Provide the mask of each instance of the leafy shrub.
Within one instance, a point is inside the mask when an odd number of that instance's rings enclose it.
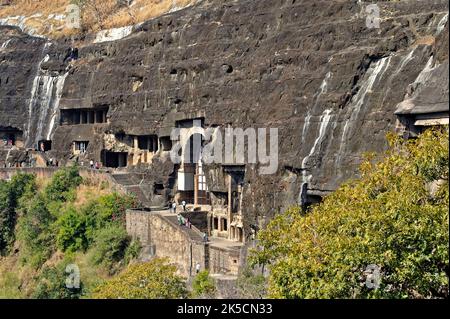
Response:
[[[0,253],[4,253],[12,242],[14,237],[14,227],[16,218],[16,214],[13,206],[11,192],[9,183],[0,181]]]
[[[448,127],[442,130],[426,132],[413,142],[390,137],[391,148],[380,163],[366,161],[361,167],[362,179],[344,185],[309,212],[302,212],[297,206],[275,217],[266,230],[261,231],[258,236],[262,249],[252,252],[251,261],[255,264],[268,264],[270,268],[268,296],[276,298],[419,298],[448,297],[449,234],[448,145]],[[380,273],[379,288],[366,284],[372,280],[368,275],[375,267]],[[430,192],[429,183],[438,177],[442,181],[436,192]]]
[[[9,182],[0,181],[0,254],[5,254],[14,240],[14,230],[17,218],[17,212],[16,212],[20,199],[27,191],[36,187],[35,182],[35,176],[30,174],[18,173],[12,177],[11,181]]]
[[[132,240],[131,242],[126,249],[125,254],[124,260],[124,264],[129,264],[130,262],[131,261],[138,258],[140,253],[142,249],[142,247],[139,241],[137,240]]]
[[[105,228],[99,230],[96,234],[95,244],[93,245],[92,260],[95,264],[104,266],[107,269],[112,273],[116,271],[117,265],[125,256],[127,248],[130,242],[129,236],[123,226],[115,224],[111,224]]]
[[[65,272],[67,263],[61,263],[54,267],[44,267],[41,271],[39,275],[35,279],[36,285],[32,293],[31,297],[35,299],[77,299],[81,297],[82,291],[82,286],[80,282],[80,288],[68,288],[66,284],[66,280],[69,274]]]
[[[18,238],[21,240],[24,252],[23,256],[30,256],[29,260],[32,265],[38,267],[49,257],[54,250],[55,239],[53,225],[55,218],[48,210],[46,206],[46,199],[39,193],[25,208],[24,215],[19,219],[18,228]],[[24,261],[28,260],[26,257]]]
[[[155,258],[149,262],[130,265],[125,271],[112,279],[100,285],[94,290],[93,297],[97,299],[173,299],[186,298],[187,294],[185,283],[182,277],[176,275],[176,266],[168,264],[167,259]]]
[[[53,176],[50,183],[46,186],[45,193],[49,201],[67,201],[75,199],[75,188],[81,184],[82,180],[77,167],[73,166],[74,167],[64,168],[57,171]]]
[[[245,266],[239,274],[236,284],[239,295],[240,298],[249,299],[261,299],[265,298],[267,291],[266,282],[266,278],[261,274],[255,274],[251,267]]]
[[[198,273],[195,277],[193,281],[192,288],[193,286],[193,293],[195,297],[199,297],[203,296],[208,297],[212,297],[214,294],[216,290],[215,284],[213,280],[209,275],[209,272],[205,270]]]
[[[86,220],[86,229],[87,237],[90,241],[94,240],[96,230],[103,228],[113,222],[116,222],[122,225],[125,225],[125,214],[127,209],[133,207],[135,201],[132,197],[125,195],[120,195],[116,193],[112,193],[101,197],[88,203],[82,208],[82,212],[85,216]]]
[[[86,250],[89,244],[88,240],[86,236],[86,221],[83,215],[77,213],[73,207],[69,207],[65,214],[58,220],[58,229],[57,242],[58,248],[64,251],[74,252],[80,250]]]

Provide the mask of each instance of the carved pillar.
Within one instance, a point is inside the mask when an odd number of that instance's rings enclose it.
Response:
[[[232,174],[228,175],[228,225],[231,225],[232,219],[232,179],[231,175]],[[231,227],[228,227],[228,239],[231,239]]]
[[[138,141],[138,137],[136,136],[133,137],[134,141],[133,139],[134,150],[137,151],[139,147]]]
[[[198,168],[196,168],[194,174],[194,206],[197,206],[198,204],[198,194],[199,190],[198,183]]]

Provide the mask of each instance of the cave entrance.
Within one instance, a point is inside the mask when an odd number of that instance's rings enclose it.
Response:
[[[98,124],[107,123],[107,115],[109,110],[109,106],[100,106],[95,108],[83,109],[62,109],[60,112],[61,117],[60,122],[61,125],[69,125],[92,124]]]
[[[50,140],[40,140],[38,143],[38,150],[41,152],[46,152],[51,150],[52,148],[52,141]]]
[[[0,146],[12,146],[23,147],[23,132],[15,128],[10,127],[4,128],[6,127],[0,127],[0,136],[1,142]]]
[[[89,143],[89,141],[75,141],[74,144],[74,154],[82,154],[86,153],[87,148]]]
[[[119,152],[103,151],[102,160],[103,158],[103,164],[105,167],[114,168],[119,168],[126,167],[127,165],[128,157],[128,153],[124,152]]]
[[[244,242],[244,233],[242,228],[241,227],[237,227],[236,230],[236,240],[240,242]]]
[[[137,136],[137,141],[138,149],[143,150],[147,150],[154,153],[158,151],[158,137],[155,135],[151,135],[147,136]]]
[[[310,194],[306,194],[306,198],[303,204],[303,208],[306,209],[307,209],[313,205],[315,205],[320,203],[324,200],[323,199],[321,196],[317,195]]]
[[[162,150],[163,151],[171,151],[172,147],[172,139],[171,141],[170,137],[162,137],[160,138],[160,142]]]

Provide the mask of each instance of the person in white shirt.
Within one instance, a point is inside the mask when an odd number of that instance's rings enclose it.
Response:
[[[201,267],[200,263],[197,263],[195,268],[197,275],[200,271]]]

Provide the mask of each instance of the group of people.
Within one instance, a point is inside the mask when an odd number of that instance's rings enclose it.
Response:
[[[192,224],[189,218],[185,217],[179,212],[178,211],[177,218],[179,226],[184,226],[188,228],[192,228]],[[177,213],[177,204],[175,201],[171,201],[170,200],[169,205],[170,212],[174,214]],[[182,200],[181,205],[184,213],[185,212],[187,211],[186,205],[187,205],[186,201]],[[208,242],[208,235],[204,232],[202,236],[204,242]]]
[[[58,167],[59,165],[59,164],[58,160],[51,158],[50,158],[47,163],[47,166],[50,167]]]
[[[182,213],[178,213],[177,217],[178,221],[178,224],[181,226],[186,226],[187,228],[191,228],[192,226],[191,222],[190,222],[189,218],[185,218],[185,217],[180,214]]]
[[[91,169],[98,169],[96,170],[100,169],[100,165],[99,162],[96,161],[95,164],[93,160],[90,160],[89,164]]]
[[[13,142],[15,141],[9,138],[4,137],[2,142],[3,146],[14,146],[15,143]]]
[[[169,204],[169,208],[171,213],[176,213],[177,203],[174,201],[170,201]],[[186,204],[187,205],[186,201],[183,200],[181,203],[182,208],[185,213],[187,210]]]

